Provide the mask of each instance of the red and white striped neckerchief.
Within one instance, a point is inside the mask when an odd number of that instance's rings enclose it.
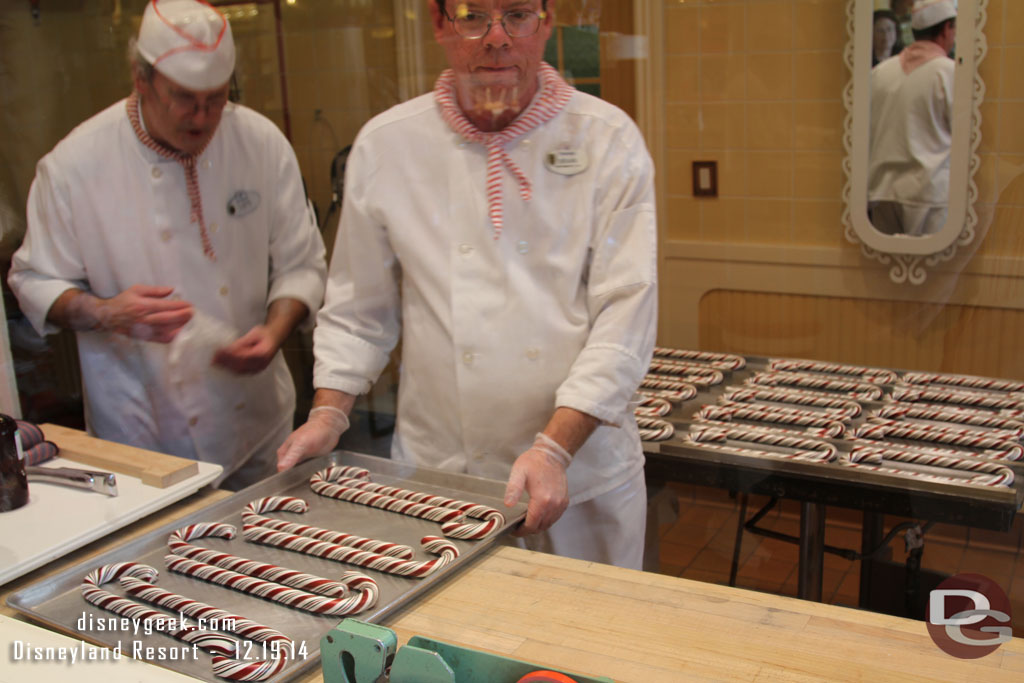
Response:
[[[206,227],[203,212],[196,164],[205,147],[195,154],[187,154],[169,147],[153,139],[143,127],[140,119],[138,94],[134,92],[127,98],[127,114],[133,130],[141,143],[165,158],[172,159],[181,164],[184,169],[188,195],[191,207],[190,218],[191,223],[198,223],[204,253],[210,261],[216,262],[216,255]]]
[[[487,150],[487,171],[486,186],[489,215],[494,228],[494,239],[498,239],[502,231],[503,219],[502,167],[506,167],[519,183],[519,193],[524,200],[529,200],[532,194],[531,183],[520,168],[511,158],[505,149],[507,144],[554,118],[568,103],[575,91],[550,64],[542,63],[539,70],[540,91],[525,111],[509,125],[500,131],[492,132],[480,131],[465,115],[457,104],[455,87],[456,77],[451,69],[444,71],[438,79],[434,89],[435,99],[439,106],[442,117],[449,127],[467,141],[483,145]]]

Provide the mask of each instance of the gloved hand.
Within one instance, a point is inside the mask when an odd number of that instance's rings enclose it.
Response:
[[[513,535],[523,536],[547,530],[562,516],[569,502],[566,470],[573,457],[559,444],[543,433],[538,433],[531,448],[517,458],[511,471],[503,503],[510,508],[517,503],[525,489],[529,497],[526,519]]]
[[[76,299],[77,309],[72,315],[86,316],[96,322],[90,328],[110,331],[138,339],[169,344],[192,316],[193,306],[188,302],[166,298],[174,292],[173,288],[141,285],[133,285],[112,298],[102,299],[91,296],[81,296]]]
[[[340,437],[350,426],[349,418],[342,409],[331,406],[319,406],[311,409],[306,423],[294,431],[277,450],[277,468],[279,472],[289,469],[304,460],[329,453],[337,444]]]

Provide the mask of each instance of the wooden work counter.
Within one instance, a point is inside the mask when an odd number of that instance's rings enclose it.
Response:
[[[396,630],[402,643],[415,633],[546,665],[638,683],[674,682],[691,678],[758,681],[855,680],[909,681],[914,680],[1024,680],[1024,640],[1015,639],[988,657],[971,661],[950,658],[932,643],[922,622],[750,591],[578,561],[497,545],[456,575],[388,619],[383,624]],[[3,616],[16,615],[6,604],[6,596],[51,574],[228,496],[228,492],[204,490],[103,540],[98,541],[0,588]],[[319,669],[299,680],[322,681]]]

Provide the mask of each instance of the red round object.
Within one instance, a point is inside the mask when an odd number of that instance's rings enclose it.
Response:
[[[527,674],[519,679],[516,683],[576,683],[575,680],[564,674],[558,672],[546,670],[538,670]]]

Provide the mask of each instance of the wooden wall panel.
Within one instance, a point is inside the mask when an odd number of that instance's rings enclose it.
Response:
[[[1024,333],[1024,311],[991,307],[929,304],[900,301],[755,292],[719,289],[708,292],[700,299],[698,317],[700,348],[757,355],[787,356],[908,369],[953,372],[1024,379],[1024,355],[1021,350]]]

